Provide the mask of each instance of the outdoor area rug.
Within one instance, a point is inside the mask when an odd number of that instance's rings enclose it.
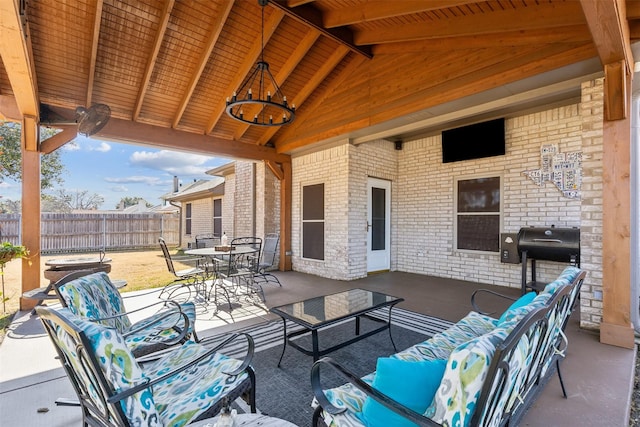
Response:
[[[248,333],[254,338],[256,349],[252,364],[256,373],[256,398],[258,410],[265,414],[287,420],[301,427],[310,427],[313,411],[311,404],[313,397],[310,382],[310,372],[313,362],[312,358],[287,345],[280,367],[276,366],[282,351],[283,340],[282,319],[245,328],[235,331]],[[384,357],[396,353],[386,330],[327,355],[359,376],[363,376],[375,370],[378,357]],[[452,323],[444,320],[401,309],[394,309],[392,313],[392,324],[391,331],[398,352],[420,342],[449,327]],[[326,348],[354,336],[355,321],[351,320],[319,331],[320,348]],[[325,368],[322,372],[323,385],[330,387],[345,383],[339,379]],[[361,333],[376,327],[376,323],[362,319],[361,324]],[[311,348],[310,333],[298,338],[298,342],[306,348]],[[231,356],[239,356],[242,352],[241,346],[227,348],[224,353]],[[374,313],[378,317],[386,318],[388,311],[384,309]],[[286,330],[290,332],[300,328],[288,321]],[[241,405],[239,412],[247,409]]]

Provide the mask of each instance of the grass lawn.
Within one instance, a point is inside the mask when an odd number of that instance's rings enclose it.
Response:
[[[111,271],[108,275],[113,279],[126,279],[128,284],[121,292],[127,292],[163,286],[173,281],[174,277],[168,270],[160,248],[156,250],[114,252],[107,252],[106,257],[111,259]],[[22,293],[21,287],[22,265],[22,260],[16,258],[5,265],[4,274],[4,294],[7,299],[4,303],[4,307],[0,306],[0,343],[4,335],[4,331],[19,308],[19,300]],[[47,286],[48,280],[44,278],[45,262],[50,259],[56,258],[90,256],[95,256],[96,253],[85,254],[76,253],[72,254],[54,254],[41,257],[41,277],[40,282],[36,287]],[[177,270],[190,267],[179,263],[174,263]]]

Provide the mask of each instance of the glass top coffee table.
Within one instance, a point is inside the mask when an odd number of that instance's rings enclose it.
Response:
[[[314,362],[324,355],[385,330],[389,330],[389,336],[395,350],[397,351],[390,329],[392,308],[405,299],[381,293],[362,289],[353,289],[347,291],[308,299],[271,308],[270,311],[282,317],[284,328],[284,346],[278,363],[279,367],[288,344],[307,355],[313,356]],[[320,349],[318,334],[318,330],[355,317],[355,337],[325,349]],[[382,325],[365,333],[360,334],[360,320],[363,316]],[[311,333],[312,349],[305,348],[292,340],[292,338],[306,333]],[[389,307],[387,319],[382,319],[368,315],[373,311],[384,307]],[[301,330],[287,333],[287,320],[301,326]]]

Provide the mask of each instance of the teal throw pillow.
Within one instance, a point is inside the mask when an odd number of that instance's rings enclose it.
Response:
[[[394,358],[378,358],[375,376],[372,386],[381,392],[407,407],[422,414],[429,406],[441,382],[446,366],[446,360],[410,361]],[[373,398],[369,397],[365,401],[362,413],[358,414],[362,421],[369,427],[413,427],[415,424],[378,403]]]
[[[532,291],[522,296],[511,304],[507,310],[502,314],[498,321],[498,325],[503,323],[509,311],[522,307],[531,303],[537,294]]]

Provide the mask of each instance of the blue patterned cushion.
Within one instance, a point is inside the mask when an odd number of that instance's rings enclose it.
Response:
[[[446,330],[435,335],[429,339],[410,348],[400,352],[393,356],[406,360],[433,360],[442,359],[446,360],[454,349],[463,343],[492,331],[497,326],[497,320],[493,318],[472,311],[466,316]]]
[[[433,402],[424,414],[440,424],[451,426],[468,426],[472,416],[491,362],[496,346],[507,337],[512,328],[512,322],[507,322],[504,327],[500,327],[489,333],[460,345],[450,355],[441,384],[434,397]]]
[[[192,422],[210,407],[211,403],[220,400],[222,396],[233,390],[241,383],[248,380],[248,374],[244,373],[233,377],[224,373],[234,371],[242,362],[219,353],[214,353],[201,361],[191,368],[180,373],[154,386],[154,399],[161,418],[165,427],[178,427]],[[165,374],[175,368],[206,353],[207,349],[202,345],[190,341],[169,353],[163,358],[145,365],[144,371],[150,378]],[[191,395],[189,399],[184,398]]]
[[[156,344],[175,340],[181,333],[173,327],[185,328],[184,321],[178,312],[172,307],[160,311],[153,315],[133,324],[127,315],[117,316],[126,312],[122,297],[105,272],[97,272],[71,281],[61,286],[59,291],[69,308],[75,315],[95,321],[109,317],[118,316],[111,319],[102,320],[98,322],[105,326],[117,329],[123,335],[130,349],[134,351]],[[196,317],[195,306],[192,302],[180,303],[180,309],[189,317],[188,333],[191,333]],[[160,320],[165,314],[172,312],[176,314]]]
[[[88,339],[105,377],[110,380],[115,392],[120,392],[147,381],[143,372],[121,335],[115,330],[94,322],[86,321],[76,318],[75,324],[84,332]],[[163,425],[155,405],[154,398],[150,389],[145,389],[119,402],[131,425],[153,427]]]

